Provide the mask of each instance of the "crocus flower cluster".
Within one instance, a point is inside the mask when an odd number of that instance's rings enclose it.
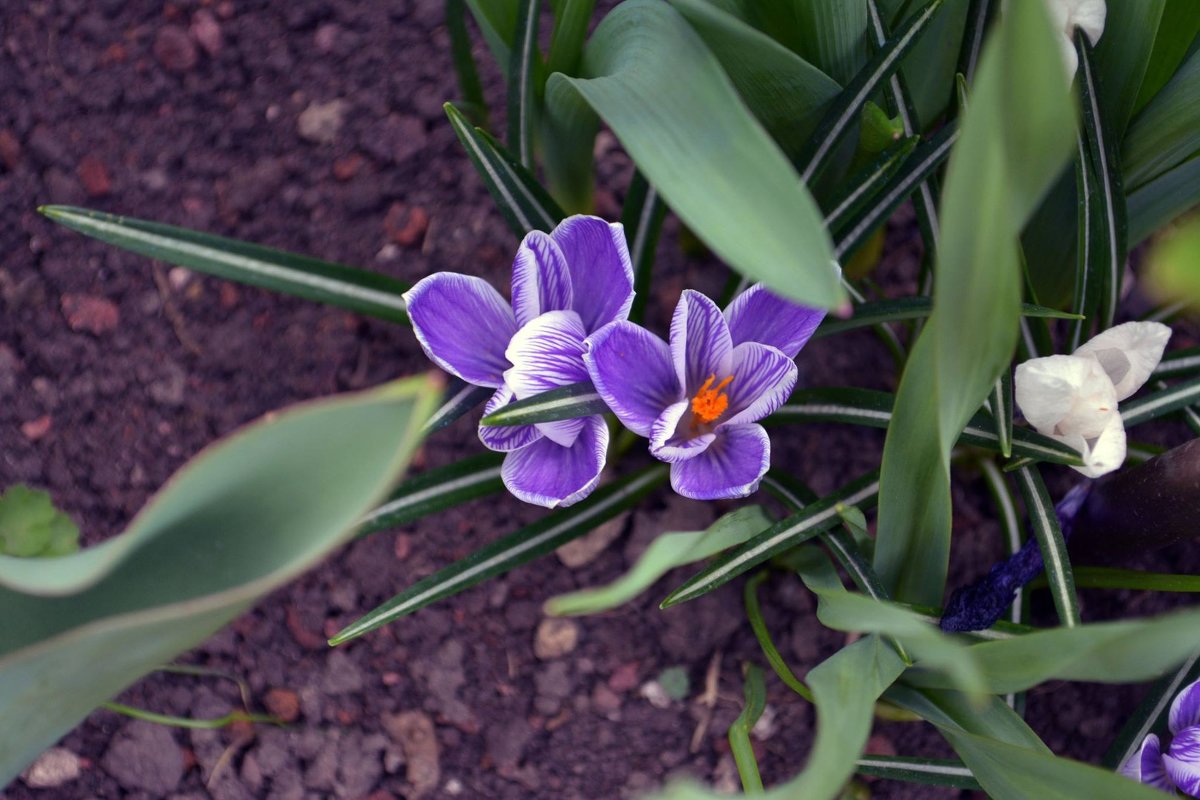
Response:
[[[683,293],[671,322],[669,343],[631,322],[612,322],[588,338],[584,360],[597,391],[627,429],[650,439],[650,453],[671,465],[671,483],[676,492],[689,498],[705,500],[744,497],[755,491],[770,462],[770,441],[764,428],[756,423],[784,403],[798,380],[794,358],[813,333],[826,312],[790,303],[757,284],[736,298],[723,313],[706,296],[690,290]]]
[[[484,408],[486,415],[514,401],[588,379],[583,359],[585,338],[608,323],[627,318],[634,294],[632,268],[622,226],[585,215],[565,219],[549,234],[533,231],[523,239],[513,264],[511,304],[481,278],[452,273],[437,273],[422,280],[405,295],[408,313],[421,346],[435,363],[468,383],[497,390]],[[501,475],[507,489],[521,500],[550,508],[570,506],[594,490],[605,462],[609,433],[603,417],[597,415],[583,418],[508,427],[479,427],[479,437],[488,448],[507,453]]]
[[[1168,725],[1172,738],[1168,749],[1164,753],[1158,735],[1147,734],[1138,751],[1121,767],[1121,773],[1135,780],[1172,794],[1176,788],[1190,796],[1200,796],[1200,680],[1184,688],[1175,698],[1169,711]]]
[[[1145,383],[1161,359],[1172,330],[1164,324],[1152,322],[1129,322],[1106,330],[1078,348],[1072,355],[1057,355],[1032,359],[1017,366],[1014,378],[1015,399],[1025,418],[1038,431],[1074,448],[1083,455],[1084,465],[1073,469],[1093,479],[1121,467],[1126,455],[1126,437],[1117,402],[1132,395]]]

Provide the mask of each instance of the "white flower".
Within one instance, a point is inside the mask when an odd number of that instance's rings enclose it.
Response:
[[[1094,46],[1099,41],[1104,29],[1106,18],[1106,7],[1105,0],[1045,0],[1055,28],[1061,35],[1060,46],[1069,77],[1073,77],[1076,71],[1078,58],[1073,42],[1075,27],[1082,29]]]
[[[1105,331],[1078,348],[1072,355],[1057,355],[1032,359],[1019,365],[1015,372],[1015,399],[1025,418],[1036,430],[1076,449],[1083,455],[1084,467],[1072,467],[1086,476],[1095,478],[1119,468],[1126,456],[1126,436],[1117,403],[1130,396],[1144,384],[1161,359],[1172,330],[1165,325],[1153,322],[1128,322]]]

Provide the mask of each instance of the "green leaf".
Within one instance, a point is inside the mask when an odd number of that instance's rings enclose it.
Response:
[[[1079,588],[1104,589],[1119,589],[1166,592],[1191,593],[1200,592],[1200,576],[1185,574],[1169,574],[1117,568],[1099,567],[1074,567],[1074,584]],[[1030,588],[1045,588],[1046,582],[1043,576],[1030,583]]]
[[[1153,45],[1153,49],[1142,80],[1133,111],[1137,113],[1159,92],[1176,72],[1188,53],[1200,30],[1200,15],[1196,15],[1193,0],[1166,0]]]
[[[1200,50],[1195,50],[1172,79],[1132,122],[1123,143],[1122,161],[1126,186],[1136,189],[1193,156],[1200,148]]]
[[[509,426],[578,418],[607,412],[607,406],[588,380],[554,389],[507,405],[482,418],[481,426]]]
[[[838,511],[839,505],[857,505],[869,507],[874,501],[878,491],[877,473],[872,471],[779,522],[740,546],[726,553],[674,590],[661,604],[664,608],[694,599],[713,590],[778,553],[801,544],[840,522]]]
[[[841,90],[839,83],[770,36],[705,0],[670,0],[672,4],[692,27],[719,62],[744,102],[788,157],[797,155],[806,142],[822,112]]]
[[[629,317],[632,322],[639,323],[644,317],[646,303],[651,292],[651,278],[659,237],[666,212],[666,207],[657,191],[640,172],[635,171],[622,210],[622,219],[635,277],[634,286],[635,294]]]
[[[1004,534],[1005,550],[1010,556],[1018,552],[1024,543],[1023,532],[1018,519],[1015,498],[1001,471],[991,459],[982,459],[980,463],[981,472],[998,513],[998,521]],[[1031,588],[1027,585],[1016,592],[1009,610],[1008,620],[1015,624],[1024,624],[1028,622],[1029,612],[1028,596]],[[1009,693],[1005,698],[1006,704],[1022,713],[1025,706],[1025,697],[1023,693]]]
[[[1021,291],[1017,236],[1070,153],[1074,125],[1059,53],[1044,7],[1038,3],[1016,4],[999,20],[983,54],[971,104],[965,113],[961,138],[950,160],[942,206],[943,228],[935,280],[935,308],[912,350],[902,378],[884,449],[875,568],[896,599],[933,605],[941,600],[948,561],[950,530],[949,453],[960,433],[983,402],[999,373],[1009,364],[1017,341]]]
[[[1012,453],[1013,427],[1013,390],[1011,373],[1005,368],[996,380],[988,400],[988,409],[994,421],[999,449],[1004,458],[1010,457]]]
[[[450,103],[446,103],[444,108],[455,132],[514,234],[520,237],[533,230],[551,231],[565,215],[531,174],[510,154],[481,129],[472,127],[462,112]]]
[[[466,0],[469,7],[497,64],[502,68],[506,68],[510,62],[510,50],[515,34],[519,0]]]
[[[831,230],[837,230],[840,222],[851,214],[860,211],[901,167],[918,143],[918,137],[908,137],[885,149],[875,161],[867,166],[846,182],[847,189],[844,193],[828,203],[830,210],[824,219]]]
[[[1196,651],[1175,670],[1159,679],[1149,690],[1142,701],[1113,741],[1103,759],[1103,764],[1113,769],[1118,769],[1139,752],[1143,741],[1148,734],[1156,730],[1164,732],[1167,713],[1175,697],[1183,687],[1200,678],[1200,651]]]
[[[1035,466],[1030,465],[1016,469],[1016,479],[1030,519],[1030,523],[1040,548],[1053,601],[1061,623],[1068,628],[1080,625],[1080,612],[1073,579],[1072,569],[1066,546],[1055,509],[1039,472]]]
[[[1122,420],[1126,428],[1138,425],[1200,402],[1200,377],[1191,380],[1145,396],[1123,405],[1120,411]]]
[[[827,309],[840,306],[844,297],[836,271],[832,267],[832,247],[815,203],[783,154],[742,103],[713,54],[677,11],[653,0],[627,0],[601,22],[584,53],[585,80],[554,74],[547,85],[547,105],[566,104],[579,95],[604,119],[640,169],[687,226],[735,270],[764,283],[783,296]],[[678,75],[687,75],[688,91],[679,92]]]
[[[408,323],[403,296],[407,286],[391,277],[235,240],[164,224],[73,207],[52,205],[39,207],[40,212],[57,223],[88,236],[138,254],[238,282],[324,303],[395,322]]]
[[[330,645],[339,645],[440,600],[454,595],[483,581],[533,560],[582,535],[634,505],[666,478],[666,467],[655,465],[601,488],[585,500],[569,508],[555,511],[420,581],[376,608],[339,632],[330,641]]]
[[[943,0],[932,0],[926,6],[915,13],[903,23],[886,45],[880,48],[832,104],[810,138],[809,145],[798,161],[804,165],[800,176],[810,185],[828,163],[842,137],[858,119],[865,102],[871,98],[899,67],[903,58],[925,30]],[[864,6],[863,27],[865,32],[866,17]]]
[[[772,668],[785,685],[798,694],[811,702],[813,698],[811,692],[793,673],[774,643],[762,614],[758,596],[758,588],[771,574],[764,569],[746,582],[743,591],[743,599],[747,618],[763,653]]]
[[[925,785],[950,787],[977,791],[981,788],[969,769],[959,761],[917,757],[865,755],[857,761],[856,771],[860,774],[892,780]]]
[[[446,466],[430,470],[404,482],[389,495],[385,501],[365,514],[359,522],[358,537],[410,523],[421,518],[476,499],[497,493],[503,489],[501,477],[502,454],[489,452],[460,460]]]
[[[540,60],[537,45],[538,20],[541,3],[537,0],[518,0],[516,35],[509,56],[507,76],[507,101],[508,143],[510,150],[515,151],[521,166],[528,170],[533,169],[533,157],[535,74]]]
[[[595,0],[565,0],[561,11],[556,11],[556,21],[547,61],[547,73],[562,72],[573,75],[578,69],[590,21],[595,5]]]
[[[811,56],[815,64],[835,80],[844,85],[853,80],[867,62],[867,11],[864,3],[847,3],[842,0],[806,0],[791,3],[797,26],[799,52]]]
[[[451,53],[460,91],[464,106],[471,110],[476,122],[482,127],[488,127],[488,107],[483,92],[466,23],[466,8],[464,0],[446,0],[446,26],[450,41]]]
[[[745,671],[744,686],[745,701],[741,712],[731,725],[727,734],[731,751],[738,769],[744,791],[748,794],[762,794],[763,786],[749,733],[765,710],[766,696],[762,670],[757,665],[748,664]]]
[[[436,387],[422,377],[364,393],[305,405],[251,426],[207,450],[184,467],[138,515],[126,532],[97,546],[54,559],[0,559],[0,688],[0,785],[6,785],[31,760],[99,705],[141,676],[202,641],[266,593],[303,572],[348,538],[357,519],[397,476],[417,446],[424,417],[435,403]]]
[[[1200,203],[1200,154],[1186,161],[1143,185],[1127,196],[1127,205],[1129,220],[1129,242],[1133,245],[1140,243],[1157,230],[1167,225],[1183,213]]]
[[[1200,371],[1200,347],[1194,347],[1174,351],[1166,353],[1152,373],[1153,378],[1171,378],[1189,375]]]
[[[13,484],[0,497],[0,554],[20,558],[61,556],[79,550],[79,528],[70,517],[55,506],[49,493],[20,484]]]
[[[484,402],[495,392],[491,389],[468,384],[457,378],[451,378],[442,394],[441,402],[437,409],[432,413],[426,423],[426,433],[431,434],[447,427]]]
[[[632,599],[651,586],[662,576],[676,567],[702,560],[722,551],[742,543],[771,526],[771,521],[760,506],[752,505],[731,512],[718,519],[708,530],[663,533],[654,540],[630,570],[606,586],[580,590],[552,598],[546,602],[545,609],[548,614],[561,616],[592,614],[616,607]]]
[[[1099,105],[1106,110],[1105,119],[1114,141],[1119,142],[1124,134],[1145,77],[1156,41],[1164,33],[1161,24],[1165,4],[1164,0],[1106,0],[1106,16],[1103,35],[1095,46],[1093,73],[1099,85]]]
[[[1099,237],[1093,228],[1101,225],[1102,221],[1096,209],[1100,206],[1099,188],[1082,132],[1078,139],[1077,155],[1075,159],[1076,195],[1079,200],[1076,222],[1076,263],[1072,307],[1078,314],[1077,320],[1071,325],[1067,348],[1074,352],[1088,337],[1089,332],[1095,325],[1095,318],[1100,305],[1101,283],[1105,281]]]

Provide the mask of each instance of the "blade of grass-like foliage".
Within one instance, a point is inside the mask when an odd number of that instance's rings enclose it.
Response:
[[[404,482],[391,493],[385,501],[364,515],[356,532],[359,537],[407,524],[423,517],[502,490],[501,471],[502,454],[489,452],[461,460],[449,465],[428,471]]]
[[[1191,655],[1175,670],[1156,681],[1113,741],[1103,758],[1102,763],[1112,769],[1118,769],[1138,752],[1145,737],[1156,730],[1164,732],[1167,713],[1175,697],[1182,688],[1200,677],[1200,650]]]
[[[221,717],[200,719],[158,713],[112,701],[101,704],[103,708],[130,718],[183,729],[202,730],[215,730],[231,726],[235,723],[268,724],[283,725],[282,721],[270,715],[252,714],[244,711],[234,710]]]
[[[1096,181],[1082,132],[1077,139],[1077,155],[1075,160],[1076,192],[1079,201],[1076,228],[1076,268],[1072,308],[1080,315],[1070,329],[1067,349],[1073,351],[1083,343],[1094,326],[1094,317],[1098,311],[1102,267],[1094,253],[1097,236],[1093,231],[1093,226],[1097,221],[1096,207],[1099,203]]]
[[[510,50],[515,34],[519,0],[465,0],[497,64],[505,70],[510,62]]]
[[[996,380],[988,401],[988,407],[993,419],[999,447],[1001,454],[1006,458],[1011,456],[1012,452],[1013,430],[1013,391],[1011,374],[1006,368]]]
[[[1200,403],[1200,377],[1145,396],[1126,404],[1120,409],[1122,420],[1126,428],[1141,424],[1188,406]]]
[[[1119,142],[1124,135],[1155,47],[1155,41],[1162,34],[1161,21],[1166,3],[1162,0],[1106,0],[1105,32],[1112,35],[1102,37],[1095,45],[1092,62],[1093,83],[1099,86],[1099,104],[1105,111],[1107,128],[1114,142]]]
[[[88,236],[135,253],[234,281],[336,306],[395,322],[408,323],[402,294],[409,287],[389,276],[170,225],[67,206],[40,206],[40,212],[57,223]]]
[[[1190,0],[1167,0],[1154,38],[1152,51],[1133,108],[1133,114],[1137,113],[1156,96],[1174,75],[1186,57],[1200,30],[1200,15],[1195,14],[1195,7]]]
[[[585,50],[584,80],[554,74],[547,85],[546,106],[568,105],[582,98],[606,121],[644,175],[660,192],[676,214],[734,269],[767,285],[782,296],[823,308],[840,307],[844,297],[836,271],[832,267],[832,247],[815,203],[786,158],[742,103],[722,67],[681,15],[669,5],[649,0],[626,0],[602,21]],[[678,75],[687,75],[688,92],[679,91]]]
[[[1073,571],[1076,588],[1109,589],[1120,589],[1183,593],[1200,593],[1200,576],[1185,574],[1168,574],[1126,569],[1102,567],[1075,567]],[[1031,588],[1045,588],[1046,584],[1044,577],[1040,577],[1030,584]]]
[[[894,396],[889,393],[863,389],[823,388],[800,390],[784,405],[765,420],[764,424],[804,423],[808,422],[829,421],[883,428],[889,427],[893,414]],[[1080,454],[1063,444],[1027,428],[1013,428],[1013,454],[1034,460],[1073,465],[1082,465]],[[995,431],[994,421],[987,415],[977,413],[964,427],[958,441],[999,451],[999,439]]]
[[[880,192],[879,199],[847,221],[835,232],[835,257],[840,260],[860,247],[863,243],[917,188],[949,155],[959,135],[958,125],[952,121],[926,142],[917,147],[901,169]]]
[[[800,174],[805,183],[811,184],[828,162],[842,136],[858,121],[863,105],[899,67],[904,56],[916,42],[940,6],[943,0],[932,0],[926,6],[916,12],[900,26],[895,34],[871,59],[846,86],[819,123],[799,161],[803,166]]]
[[[471,125],[462,112],[450,103],[446,103],[444,108],[455,132],[511,229],[520,238],[532,230],[551,231],[565,215],[531,174],[484,131]]]
[[[731,752],[738,770],[743,789],[748,794],[761,794],[764,790],[752,744],[750,740],[750,732],[764,711],[766,703],[766,694],[762,670],[757,665],[747,664],[744,675],[744,704],[741,712],[731,725],[727,734]]]
[[[1196,155],[1141,186],[1127,195],[1127,204],[1129,233],[1128,240],[1131,245],[1135,246],[1191,208],[1200,203],[1200,155]]]
[[[713,590],[778,553],[801,544],[840,522],[838,510],[841,505],[856,505],[870,507],[874,503],[878,490],[877,472],[872,471],[781,521],[742,545],[726,553],[673,591],[660,605],[664,608],[694,599]]]
[[[984,459],[979,462],[982,473],[998,513],[998,521],[1004,534],[1006,552],[1011,556],[1020,550],[1023,544],[1023,533],[1018,519],[1015,499],[1001,471],[991,459]],[[1008,620],[1015,624],[1025,624],[1028,620],[1028,600],[1029,586],[1018,589],[1009,610]],[[1025,706],[1025,693],[1010,693],[1005,696],[1005,702],[1016,711],[1022,714]]]
[[[309,404],[252,425],[208,449],[187,464],[139,514],[123,534],[70,555],[44,559],[0,557],[0,718],[0,786],[6,785],[34,758],[94,709],[140,677],[205,639],[268,592],[303,572],[348,538],[355,522],[397,476],[417,446],[423,421],[436,399],[436,385],[420,377],[365,393]]]
[[[742,543],[771,526],[771,520],[758,505],[752,505],[727,513],[706,530],[663,533],[656,538],[629,571],[605,586],[581,590],[551,598],[545,604],[546,614],[565,616],[592,614],[616,607],[632,599],[655,583],[660,577],[676,567],[700,561],[724,550]]]
[[[796,156],[804,145],[825,108],[841,90],[839,83],[769,35],[706,0],[671,0],[672,5],[681,13],[718,60],[743,100],[788,157]]]
[[[468,109],[477,124],[486,129],[489,123],[489,115],[487,102],[483,95],[483,91],[471,46],[471,42],[466,23],[466,8],[464,0],[446,0],[445,11],[447,33],[449,35],[452,58],[464,107]]]
[[[998,697],[990,697],[981,703],[973,701],[960,692],[931,689],[917,689],[900,682],[889,689],[884,696],[885,700],[919,716],[943,731],[948,730],[968,732],[1050,755],[1051,751],[1026,722]]]
[[[919,137],[911,136],[898,142],[884,151],[877,159],[847,181],[847,191],[829,203],[830,210],[825,217],[826,225],[832,230],[836,230],[840,222],[851,214],[860,210],[903,165],[919,141]]]
[[[1161,379],[1179,377],[1189,375],[1200,371],[1200,346],[1173,351],[1165,354],[1163,358],[1152,372],[1152,377]]]
[[[632,506],[666,478],[666,468],[656,465],[601,488],[585,500],[569,508],[558,510],[420,581],[338,632],[329,643],[337,646],[437,601],[454,595],[483,581],[526,563],[584,534]]]
[[[924,785],[947,787],[978,791],[980,787],[969,769],[959,761],[918,757],[868,755],[861,756],[857,763],[856,770],[859,774],[880,778]]]
[[[935,273],[935,309],[912,349],[901,382],[884,449],[877,540],[873,565],[895,599],[932,605],[942,600],[948,559],[951,522],[949,480],[949,452],[1012,357],[1018,336],[1022,279],[1017,236],[1051,184],[1071,150],[1074,122],[1054,35],[1042,3],[1016,4],[999,20],[983,54],[971,104],[964,115],[963,132],[948,169],[942,207],[943,230]]]
[[[538,67],[539,55],[537,45],[538,20],[540,8],[540,0],[518,0],[516,36],[511,49],[507,73],[507,114],[508,130],[507,143],[510,149],[515,152],[521,165],[528,170],[533,169],[533,156],[535,75]]]
[[[493,394],[494,390],[489,388],[470,385],[457,378],[451,378],[443,392],[441,403],[426,422],[426,434],[431,434],[445,428],[484,402]]]
[[[586,381],[551,390],[508,405],[482,418],[481,426],[510,426],[577,418],[607,412],[607,407],[590,382]]]
[[[877,324],[923,318],[933,312],[933,302],[928,297],[905,297],[903,298],[864,302],[854,306],[853,315],[846,319],[826,317],[813,336],[818,338]],[[1026,303],[1022,305],[1022,316],[1027,317],[1055,319],[1078,319],[1079,315]]]
[[[595,0],[565,0],[560,11],[556,15],[556,22],[547,60],[547,74],[558,72],[572,74],[577,71],[581,58],[588,27],[595,5]]]
[[[666,213],[666,207],[657,191],[639,171],[634,172],[622,211],[622,222],[624,227],[635,277],[634,286],[635,294],[629,317],[633,322],[641,322],[644,317],[646,303],[650,293],[651,279],[661,227]]]
[[[1098,263],[1098,313],[1095,320],[1099,330],[1105,330],[1112,325],[1126,254],[1127,230],[1125,200],[1113,131],[1109,127],[1115,111],[1101,106],[1101,87],[1097,86],[1095,56],[1091,44],[1082,30],[1076,29],[1075,44],[1079,60],[1079,82],[1083,112],[1083,127],[1097,187],[1098,205],[1093,206],[1097,224],[1089,226],[1095,233],[1096,247],[1090,250]]]
[[[965,31],[961,45],[957,73],[962,75],[968,87],[974,83],[975,75],[990,15],[996,4],[996,0],[970,0]]]
[[[1132,122],[1123,143],[1122,158],[1125,185],[1133,189],[1138,188],[1193,156],[1200,148],[1200,50],[1194,50],[1171,80]]]
[[[1016,479],[1029,515],[1031,527],[1040,547],[1053,601],[1061,623],[1068,628],[1080,625],[1080,614],[1069,557],[1055,510],[1037,467],[1030,464],[1015,471]]]
[[[743,592],[743,599],[747,618],[769,664],[785,685],[810,702],[813,700],[811,692],[793,673],[774,643],[762,614],[758,596],[758,588],[769,576],[769,572],[765,570],[760,572],[746,582]]]

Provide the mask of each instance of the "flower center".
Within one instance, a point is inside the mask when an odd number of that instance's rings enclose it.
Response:
[[[691,408],[695,418],[698,422],[706,424],[712,423],[728,408],[729,400],[728,395],[720,391],[733,381],[733,376],[728,376],[714,387],[715,374],[712,374],[691,400]]]

